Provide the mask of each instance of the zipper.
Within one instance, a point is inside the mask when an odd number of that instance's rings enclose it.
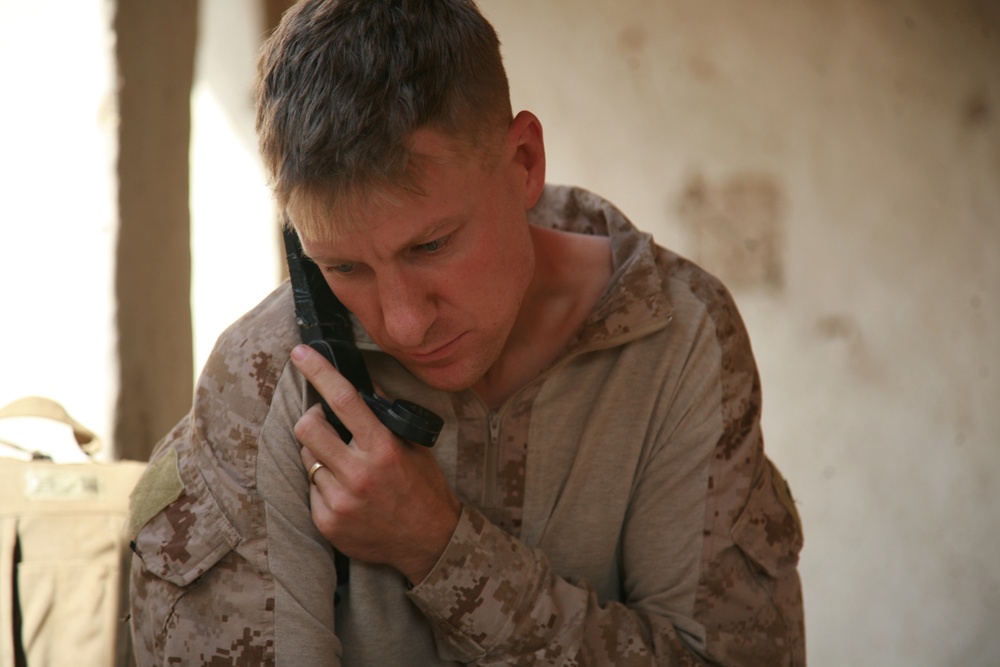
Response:
[[[528,387],[544,382],[562,367],[580,355],[587,353],[621,345],[634,339],[640,338],[668,325],[672,322],[673,317],[671,312],[664,321],[657,321],[653,325],[637,329],[624,338],[619,337],[605,345],[593,345],[572,350],[513,394],[495,411],[488,408],[479,396],[475,396],[487,411],[487,424],[488,436],[484,456],[483,487],[481,507],[485,509],[492,509],[496,507],[498,491],[498,477],[500,445],[500,434],[502,419],[508,409]]]
[[[497,493],[497,480],[499,464],[499,449],[501,414],[491,410],[488,415],[488,437],[486,450],[484,454],[484,481],[482,503],[483,508],[495,508]]]

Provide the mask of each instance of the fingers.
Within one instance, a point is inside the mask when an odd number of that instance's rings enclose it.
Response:
[[[335,474],[332,469],[326,466],[306,447],[301,447],[300,456],[306,469],[309,480],[309,496],[310,510],[314,524],[331,543],[335,543],[338,532],[338,523],[337,514],[334,509],[343,497],[343,493]]]
[[[320,469],[324,469],[325,465],[321,462],[317,461],[309,467],[307,473],[310,484],[315,484],[314,476]]]
[[[319,489],[320,484],[326,484],[327,480],[334,481],[336,477],[328,466],[317,458],[306,446],[299,449],[299,457],[306,469],[306,475],[309,479],[309,484]]]
[[[292,361],[354,436],[356,444],[363,449],[374,444],[375,440],[385,429],[365,403],[357,389],[345,378],[318,352],[306,345],[297,345],[291,352]],[[310,432],[319,426],[311,424],[307,426]],[[297,430],[296,435],[301,441],[305,442]]]
[[[317,404],[308,409],[294,426],[293,431],[297,440],[311,450],[313,456],[320,460],[326,465],[330,466],[339,455],[347,452],[345,444],[336,431],[326,419],[321,406]]]

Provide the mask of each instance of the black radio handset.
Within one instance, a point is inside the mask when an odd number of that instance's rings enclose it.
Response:
[[[443,420],[436,414],[412,402],[400,399],[391,402],[376,394],[361,353],[356,346],[349,312],[329,288],[318,266],[304,256],[297,233],[286,224],[283,234],[289,273],[293,292],[296,318],[302,341],[321,353],[347,379],[356,387],[368,406],[388,429],[404,440],[428,447],[434,446],[443,426]],[[350,442],[352,435],[320,396],[325,416],[345,442]]]

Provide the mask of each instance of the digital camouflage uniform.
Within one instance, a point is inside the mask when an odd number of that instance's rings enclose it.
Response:
[[[796,567],[803,536],[788,486],[762,452],[760,385],[747,335],[730,296],[717,281],[689,262],[656,246],[608,203],[582,190],[550,187],[531,214],[533,223],[611,236],[615,276],[593,313],[554,364],[492,413],[472,391],[449,394],[424,387],[358,331],[373,378],[388,396],[416,400],[444,417],[447,423],[434,452],[464,506],[457,529],[435,569],[415,588],[393,569],[354,562],[337,606],[331,547],[311,523],[306,475],[291,428],[315,397],[288,358],[298,339],[289,286],[283,285],[223,334],[200,379],[192,411],[159,445],[133,499],[132,625],[141,665],[502,665],[804,665],[803,605]]]

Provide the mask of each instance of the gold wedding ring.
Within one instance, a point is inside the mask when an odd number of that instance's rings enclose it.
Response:
[[[314,477],[317,471],[325,466],[322,462],[318,461],[312,464],[308,470],[308,477],[310,484],[315,484]]]

